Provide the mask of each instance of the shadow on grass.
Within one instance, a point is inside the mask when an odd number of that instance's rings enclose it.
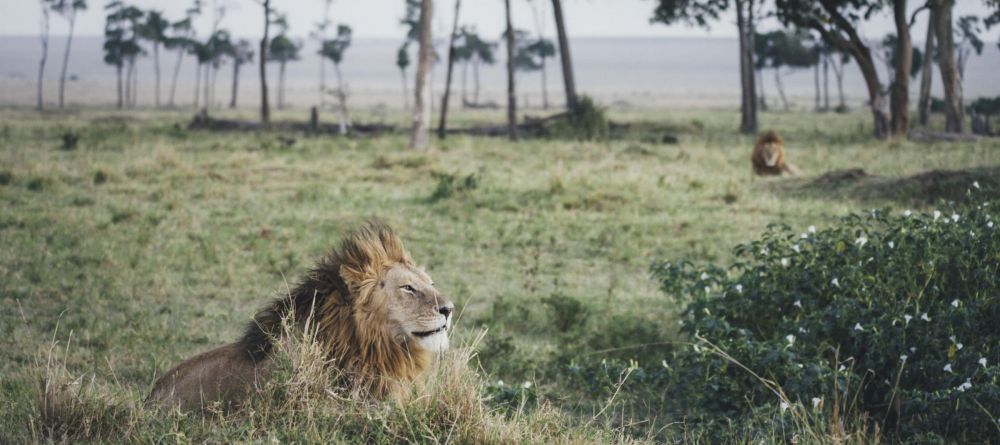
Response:
[[[832,171],[817,177],[795,179],[775,184],[775,189],[788,194],[819,198],[854,199],[862,201],[894,201],[898,203],[917,206],[929,205],[941,201],[965,202],[971,196],[969,192],[977,188],[981,191],[977,199],[983,195],[996,196],[1000,195],[1000,166],[993,166],[951,170],[932,170],[909,176],[899,177],[886,177],[870,174],[862,169],[849,169]]]

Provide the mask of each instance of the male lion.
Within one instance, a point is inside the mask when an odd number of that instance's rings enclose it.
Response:
[[[753,151],[751,159],[754,171],[758,175],[764,176],[779,175],[785,173],[796,174],[797,170],[793,165],[786,163],[785,158],[784,146],[782,138],[773,131],[768,131],[760,136]]]
[[[431,353],[445,350],[448,346],[447,332],[451,324],[454,305],[436,289],[429,275],[415,265],[401,242],[387,225],[372,220],[346,237],[337,248],[307,274],[287,298],[278,298],[259,312],[238,341],[195,356],[172,369],[156,381],[147,403],[153,406],[179,406],[184,410],[203,409],[208,402],[218,401],[232,409],[261,387],[269,372],[274,341],[282,341],[282,318],[296,313],[294,329],[301,332],[309,322],[330,360],[343,374],[348,384],[378,397],[395,394],[404,382],[411,381],[428,366]]]

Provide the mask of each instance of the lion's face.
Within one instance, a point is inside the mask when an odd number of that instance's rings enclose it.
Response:
[[[783,147],[773,142],[769,142],[764,145],[764,156],[765,164],[769,167],[775,167],[781,159]]]
[[[448,348],[448,332],[452,322],[454,307],[453,303],[436,289],[430,276],[420,268],[396,263],[385,273],[376,292],[380,293],[388,312],[387,323],[393,338],[404,341],[412,341],[424,349],[434,352],[440,352]]]

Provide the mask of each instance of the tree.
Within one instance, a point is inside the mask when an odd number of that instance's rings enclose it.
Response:
[[[339,119],[339,130],[340,134],[346,134],[350,125],[351,125],[346,102],[347,98],[346,87],[343,81],[340,65],[343,60],[344,54],[350,45],[352,38],[352,30],[348,25],[340,24],[337,29],[337,37],[323,42],[321,47],[320,54],[324,59],[329,59],[333,63],[337,80],[337,88],[336,95],[338,99],[340,116]]]
[[[69,25],[66,46],[64,52],[63,62],[60,77],[59,102],[59,107],[64,109],[65,99],[65,89],[66,77],[69,60],[74,33],[76,20],[78,11],[86,10],[87,5],[85,0],[53,0],[53,8],[58,14],[66,19]],[[47,17],[42,20],[47,21]]]
[[[321,47],[327,39],[327,29],[332,26],[332,22],[329,17],[331,5],[333,0],[322,0],[324,5],[323,10],[323,16],[322,20],[315,23],[315,29],[309,36],[318,41]],[[320,103],[319,105],[322,109],[325,105],[326,87],[326,72],[325,74],[326,61],[326,57],[319,57],[319,93]]]
[[[430,105],[428,76],[433,60],[432,32],[433,0],[422,0],[420,4],[419,27],[419,47],[415,85],[415,97],[410,145],[412,149],[421,150],[426,148],[428,141],[428,134],[430,123],[430,112],[425,108]]]
[[[980,25],[980,20],[977,16],[968,15],[958,18],[958,27],[956,34],[959,40],[956,44],[957,59],[956,63],[958,68],[960,81],[964,81],[964,74],[966,65],[973,51],[978,55],[981,55],[984,48],[984,43],[979,36],[982,32]]]
[[[212,35],[206,45],[208,53],[208,63],[205,69],[210,69],[211,74],[210,81],[206,85],[205,96],[206,94],[206,107],[209,108],[215,103],[215,88],[218,71],[220,67],[224,64],[225,59],[230,57],[234,51],[234,47],[229,32],[224,30],[216,30]],[[205,76],[208,76],[208,71]]]
[[[776,0],[778,18],[786,25],[812,29],[818,32],[824,40],[841,50],[850,53],[858,65],[866,84],[873,121],[874,135],[879,138],[887,138],[891,132],[904,136],[908,123],[907,112],[908,94],[903,94],[908,88],[908,75],[911,62],[910,51],[909,26],[905,18],[906,0]],[[906,48],[898,52],[906,56],[899,58],[901,77],[897,75],[894,92],[893,109],[898,115],[890,128],[890,110],[886,107],[885,94],[882,88],[871,49],[858,32],[858,23],[881,11],[886,5],[890,3],[901,46]]]
[[[541,73],[541,77],[543,104],[543,109],[549,109],[547,90],[546,59],[555,56],[555,47],[552,41],[543,37],[539,37],[527,46],[527,50],[530,54],[538,58],[539,66],[539,70]]]
[[[40,111],[44,109],[43,95],[44,85],[44,74],[47,57],[50,24],[49,15],[49,0],[39,0],[41,6],[42,14],[42,18],[40,22],[40,38],[42,46],[42,53],[39,66],[37,85],[37,103],[36,107]]]
[[[112,1],[104,7],[108,13],[106,17],[104,51],[104,63],[115,66],[117,75],[117,90],[118,94],[117,107],[120,109],[133,103],[131,87],[132,80],[131,75],[123,81],[123,72],[127,63],[130,70],[134,67],[134,59],[143,52],[138,43],[138,38],[135,31],[139,19],[144,14],[137,8],[125,5],[120,1]]]
[[[187,17],[170,25],[170,34],[164,42],[165,49],[177,51],[177,57],[174,68],[171,85],[169,99],[168,103],[170,107],[175,107],[175,99],[177,82],[184,54],[192,52],[192,48],[195,43],[192,22],[194,16],[189,8]]]
[[[574,72],[573,70],[571,52],[561,2],[561,0],[552,0],[553,8],[553,12],[555,20],[561,60],[567,109],[571,111],[576,110],[578,105],[578,99],[576,91]]]
[[[282,109],[286,107],[285,98],[285,76],[287,63],[299,59],[299,51],[301,48],[301,44],[294,42],[287,36],[283,30],[279,35],[275,36],[272,40],[268,51],[272,62],[279,64],[278,108]]]
[[[238,86],[240,74],[240,67],[246,63],[252,62],[254,54],[252,45],[247,39],[240,39],[237,43],[229,46],[229,56],[232,60],[233,66],[232,85],[231,98],[229,108],[235,109],[237,105],[238,91]]]
[[[269,29],[271,21],[272,10],[270,6],[270,0],[260,0],[259,3],[262,6],[264,14],[264,32],[260,44],[259,55],[258,59],[259,63],[259,72],[261,88],[261,120],[264,125],[270,124],[270,110],[268,98],[268,91],[266,73],[266,64],[268,59],[269,33]]]
[[[161,102],[161,93],[159,49],[160,45],[166,43],[168,39],[166,33],[171,24],[161,14],[159,11],[151,10],[145,14],[145,20],[141,25],[139,29],[139,36],[152,43],[154,63],[155,85],[155,107],[159,109]]]
[[[945,131],[956,133],[964,133],[964,114],[962,103],[961,81],[956,60],[954,36],[952,20],[952,8],[954,4],[952,0],[929,0],[928,4],[933,18],[938,50],[937,57],[939,69],[944,87],[945,99],[944,97],[946,118]]]
[[[757,133],[757,100],[755,72],[754,52],[757,48],[755,26],[755,16],[758,5],[755,0],[693,0],[658,0],[651,20],[669,25],[681,21],[706,28],[710,23],[718,20],[722,13],[733,7],[736,13],[739,42],[739,56],[741,87],[741,131],[750,134]]]
[[[516,38],[511,18],[511,9],[510,0],[505,0],[506,24],[505,38],[506,42],[507,58],[506,69],[507,67],[507,91],[508,95],[507,100],[508,136],[511,140],[518,140],[516,111],[517,113],[516,96],[515,71]]]
[[[802,31],[790,32],[782,30],[761,34],[757,34],[755,38],[757,45],[757,62],[761,68],[767,67],[773,69],[776,86],[785,111],[790,108],[783,86],[782,77],[790,71],[811,67],[817,64],[819,55],[817,50],[806,44],[810,39],[809,34]],[[784,68],[785,73],[781,73]]]
[[[408,53],[409,41],[405,41],[400,47],[397,52],[396,65],[399,69],[401,73],[404,102],[404,110],[409,110],[409,105],[408,81],[407,79],[406,70],[410,64],[409,51]]]
[[[446,135],[447,116],[450,98],[452,78],[453,74],[454,64],[456,60],[456,40],[458,36],[458,28],[461,0],[455,0],[455,6],[452,31],[449,38],[449,46],[447,68],[446,74],[445,91],[442,99],[441,114],[438,130],[438,137],[444,139]]]
[[[470,60],[473,67],[474,86],[473,101],[471,102],[478,104],[479,100],[480,86],[480,81],[479,68],[481,64],[493,65],[496,61],[494,50],[498,47],[498,43],[482,40],[474,28],[462,27],[461,36],[462,45],[457,48],[457,52],[468,64]],[[462,103],[467,103],[464,99]]]
[[[932,11],[928,19],[927,33],[926,31],[923,65],[921,69],[921,76],[918,102],[917,106],[918,110],[918,121],[921,126],[925,127],[929,124],[930,108],[930,96],[933,77],[933,62],[936,53],[934,24],[935,26],[935,18]]]

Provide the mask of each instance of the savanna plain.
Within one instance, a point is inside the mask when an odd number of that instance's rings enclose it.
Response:
[[[1000,164],[1000,140],[987,138],[963,142],[879,141],[871,138],[869,114],[763,113],[761,127],[780,132],[799,177],[753,178],[748,157],[755,140],[736,132],[739,116],[733,110],[608,110],[612,121],[630,124],[605,141],[525,140],[453,135],[422,152],[407,150],[405,133],[353,138],[292,133],[187,131],[190,112],[116,112],[93,110],[43,113],[4,108],[0,120],[0,443],[158,442],[169,443],[455,442],[460,443],[726,442],[784,443],[797,437],[796,424],[760,428],[781,412],[754,412],[760,422],[734,422],[720,435],[686,415],[691,407],[632,391],[629,372],[612,375],[609,391],[593,392],[572,370],[614,358],[648,371],[666,365],[670,350],[689,347],[692,339],[678,331],[682,306],[664,292],[649,270],[663,260],[726,264],[738,258],[733,246],[757,239],[772,222],[800,231],[834,224],[842,216],[878,208],[929,210],[954,196],[913,176],[935,170],[956,171],[987,184]],[[242,413],[201,415],[147,411],[141,404],[155,378],[185,357],[235,339],[258,307],[282,293],[345,233],[370,216],[392,224],[414,256],[458,306],[451,348],[404,399],[375,402],[350,397],[302,377],[316,371],[307,341],[286,351],[287,373]],[[458,125],[502,119],[483,110],[458,115]],[[818,441],[868,441],[871,435],[809,436]],[[279,119],[299,118],[299,111],[278,115]],[[664,133],[678,137],[676,143],[663,143]]]

